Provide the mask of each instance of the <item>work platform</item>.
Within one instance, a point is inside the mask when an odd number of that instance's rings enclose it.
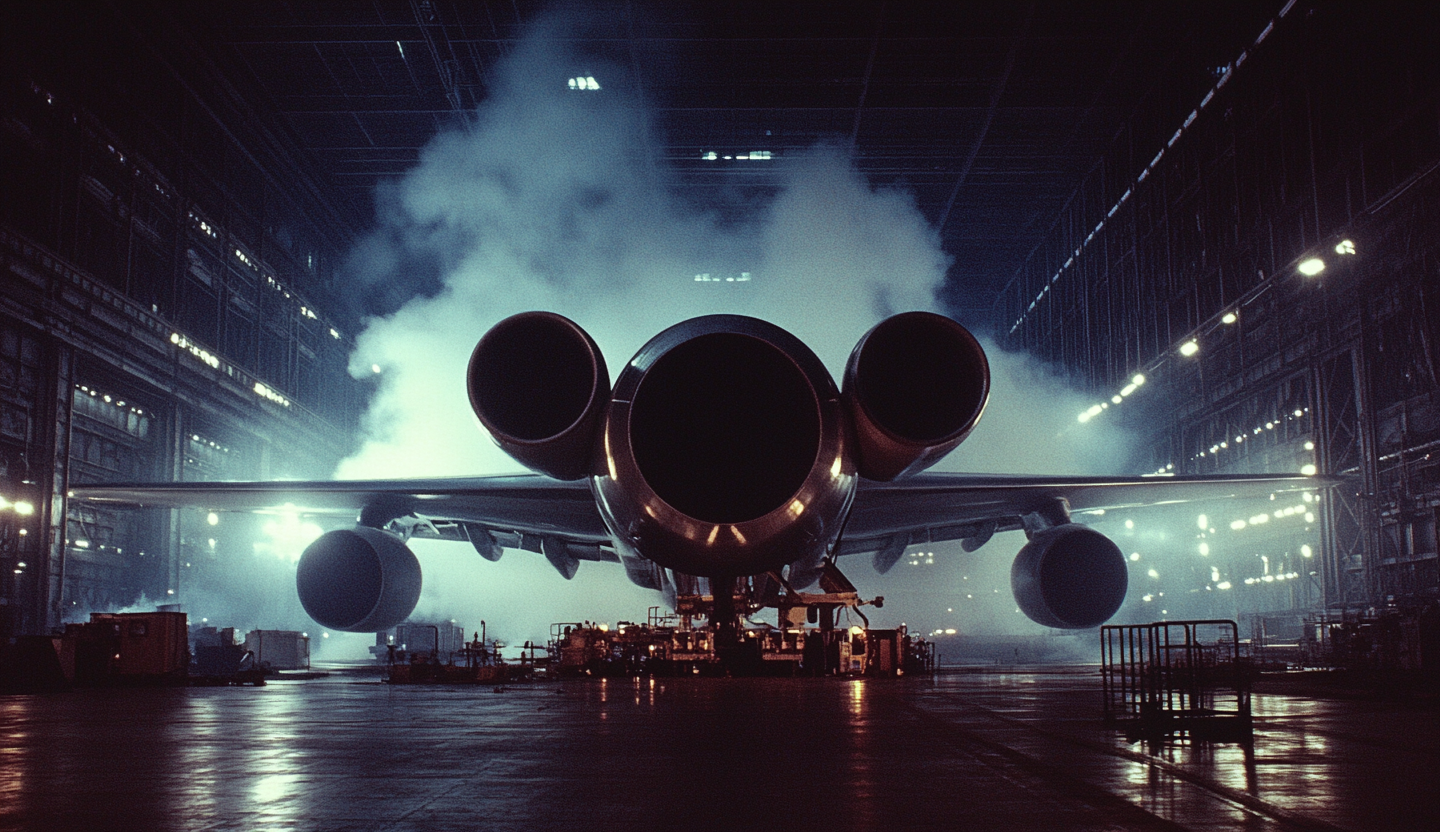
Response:
[[[384,685],[372,671],[250,688],[110,689],[0,698],[0,830],[224,830],[305,829],[349,831],[732,829],[1219,830],[1431,830],[1440,828],[1440,798],[1432,787],[1440,750],[1440,724],[1431,705],[1348,697],[1318,699],[1256,687],[1252,700],[1254,743],[1135,745],[1104,724],[1100,672],[1090,668],[994,668],[897,679],[580,679],[501,688]]]

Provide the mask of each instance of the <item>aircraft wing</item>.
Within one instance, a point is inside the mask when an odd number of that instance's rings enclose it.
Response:
[[[616,560],[590,488],[584,481],[559,481],[538,474],[457,478],[343,481],[288,481],[88,485],[72,487],[70,497],[105,504],[130,507],[197,508],[215,511],[267,512],[342,517],[354,522],[366,510],[384,512],[380,522],[412,513],[424,519],[409,529],[411,537],[479,541],[482,529],[500,546],[540,552],[542,539],[561,540],[578,559]]]
[[[217,511],[285,512],[353,518],[376,506],[395,517],[413,512],[426,520],[412,529],[412,536],[474,541],[482,529],[503,547],[539,551],[542,537],[564,541],[580,559],[614,560],[610,540],[589,486],[583,481],[562,481],[532,474],[524,475],[408,480],[240,482],[88,485],[72,488],[70,496],[103,504],[149,507],[194,507]],[[996,532],[1024,528],[1024,514],[1044,510],[1063,498],[1071,511],[1108,510],[1201,500],[1266,497],[1272,493],[1306,491],[1334,484],[1331,480],[1300,476],[1116,477],[1008,476],[925,472],[890,484],[861,479],[840,543],[839,555],[891,552],[896,559],[906,546],[957,540],[977,546]]]
[[[1115,510],[1205,500],[1264,498],[1276,493],[1309,491],[1334,485],[1336,481],[1312,476],[1255,475],[1107,477],[1019,476],[942,473],[924,473],[891,483],[861,480],[839,547],[839,555],[875,553],[876,568],[886,572],[907,546],[960,539],[971,552],[996,532],[1023,529],[1025,514],[1046,511],[1063,498],[1071,511]]]

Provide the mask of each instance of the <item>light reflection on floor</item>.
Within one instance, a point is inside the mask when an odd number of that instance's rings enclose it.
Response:
[[[1255,747],[1226,744],[1132,745],[1103,725],[1098,674],[1092,669],[1036,669],[899,680],[699,679],[599,680],[467,688],[385,686],[370,676],[343,675],[250,688],[84,691],[42,696],[0,697],[0,829],[373,829],[685,828],[894,829],[944,827],[989,829],[1235,828],[1440,829],[1440,800],[1429,790],[1440,755],[1440,730],[1430,708],[1257,693]]]

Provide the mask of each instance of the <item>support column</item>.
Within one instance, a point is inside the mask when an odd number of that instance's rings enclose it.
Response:
[[[75,355],[71,346],[52,340],[49,344],[49,385],[45,391],[43,409],[36,420],[41,430],[35,446],[43,455],[31,469],[31,478],[42,497],[37,503],[38,528],[43,529],[44,545],[40,548],[46,561],[35,573],[34,587],[21,614],[20,633],[44,634],[59,628],[63,619],[66,581],[67,513],[70,449],[75,370]]]
[[[1373,499],[1376,487],[1373,453],[1364,436],[1366,421],[1362,396],[1361,365],[1354,347],[1322,360],[1317,368],[1316,398],[1319,451],[1317,455],[1324,473],[1349,477],[1353,484],[1337,487],[1325,496],[1323,510],[1321,566],[1325,606],[1332,609],[1369,604],[1371,596],[1367,574],[1374,549]]]

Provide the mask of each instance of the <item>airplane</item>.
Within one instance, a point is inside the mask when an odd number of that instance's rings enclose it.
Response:
[[[667,328],[641,347],[612,384],[601,352],[587,331],[560,314],[535,310],[505,318],[481,337],[468,362],[466,385],[473,411],[495,442],[533,474],[429,479],[84,485],[71,488],[71,497],[114,505],[244,511],[275,509],[356,517],[354,528],[327,531],[305,549],[297,565],[297,593],[306,612],[321,625],[337,631],[379,632],[404,621],[417,605],[422,583],[420,563],[406,543],[411,537],[466,541],[491,562],[507,548],[538,552],[569,580],[583,560],[618,562],[634,584],[662,592],[670,603],[708,582],[713,598],[712,621],[735,621],[735,592],[807,588],[841,557],[868,553],[876,570],[885,574],[911,545],[957,540],[972,553],[999,531],[1024,530],[1027,540],[1011,566],[1016,605],[1033,621],[1058,629],[1093,629],[1113,617],[1127,595],[1127,561],[1114,541],[1071,518],[1072,512],[1315,490],[1335,483],[1315,476],[1229,475],[1154,477],[1004,476],[924,472],[968,437],[989,401],[990,373],[985,351],[969,331],[946,316],[917,310],[888,317],[858,340],[838,387],[815,353],[788,331],[757,318],[725,314],[699,316]]]

